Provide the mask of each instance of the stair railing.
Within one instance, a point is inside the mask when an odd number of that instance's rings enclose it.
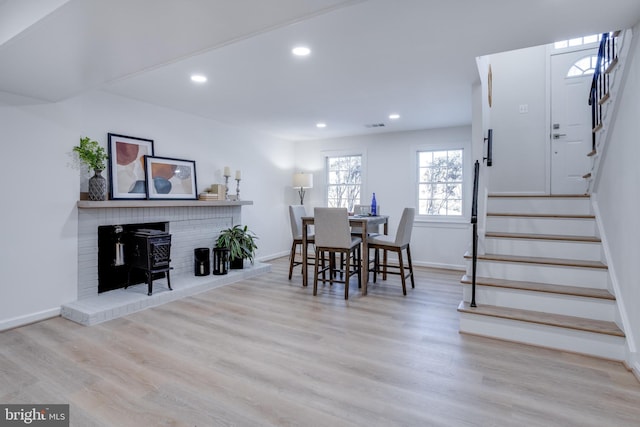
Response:
[[[591,107],[592,121],[592,144],[591,151],[588,155],[592,160],[591,171],[582,177],[588,180],[587,193],[592,192],[598,179],[599,164],[611,134],[608,128],[616,114],[620,100],[619,93],[626,71],[626,64],[632,36],[632,29],[627,29],[623,31],[615,31],[602,34],[598,51],[598,55],[590,89],[588,102]]]
[[[603,33],[601,39],[598,51],[598,55],[589,96],[589,104],[592,110],[592,128],[593,132],[592,145],[592,149],[596,150],[596,133],[602,126],[602,104],[610,97],[611,81],[610,70],[615,66],[618,61],[619,45],[619,38],[621,31],[617,31],[609,33]]]
[[[475,294],[476,296],[476,279],[477,257],[478,235],[477,229],[478,213],[477,215],[478,205],[479,171],[480,165],[478,160],[475,161],[474,168],[473,194],[472,203],[471,220],[472,228],[472,295],[470,305],[472,307],[476,307]]]

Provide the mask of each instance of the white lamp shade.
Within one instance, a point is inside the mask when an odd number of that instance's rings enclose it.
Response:
[[[313,188],[313,174],[309,173],[295,173],[293,176],[293,187],[298,188]]]

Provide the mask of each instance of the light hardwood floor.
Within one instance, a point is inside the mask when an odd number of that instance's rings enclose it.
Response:
[[[58,318],[0,333],[0,403],[70,403],[72,426],[260,426],[264,425],[329,426],[640,426],[640,384],[620,363],[459,334],[457,306],[461,299],[460,273],[416,268],[416,285],[404,298],[397,275],[369,287],[369,296],[361,297],[354,283],[349,301],[344,301],[342,285],[324,286],[314,298],[311,286],[302,289],[300,271],[297,267],[292,282],[287,280],[287,259],[273,261],[273,272],[88,328]]]

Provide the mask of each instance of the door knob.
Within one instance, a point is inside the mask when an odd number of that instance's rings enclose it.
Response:
[[[566,134],[553,134],[553,138],[555,139],[559,139],[562,136],[566,136]]]

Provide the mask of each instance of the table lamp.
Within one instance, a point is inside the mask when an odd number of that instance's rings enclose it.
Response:
[[[301,206],[304,203],[305,189],[313,187],[313,174],[309,173],[304,173],[300,172],[293,175],[293,187],[298,189],[298,193],[300,198],[300,202]]]

